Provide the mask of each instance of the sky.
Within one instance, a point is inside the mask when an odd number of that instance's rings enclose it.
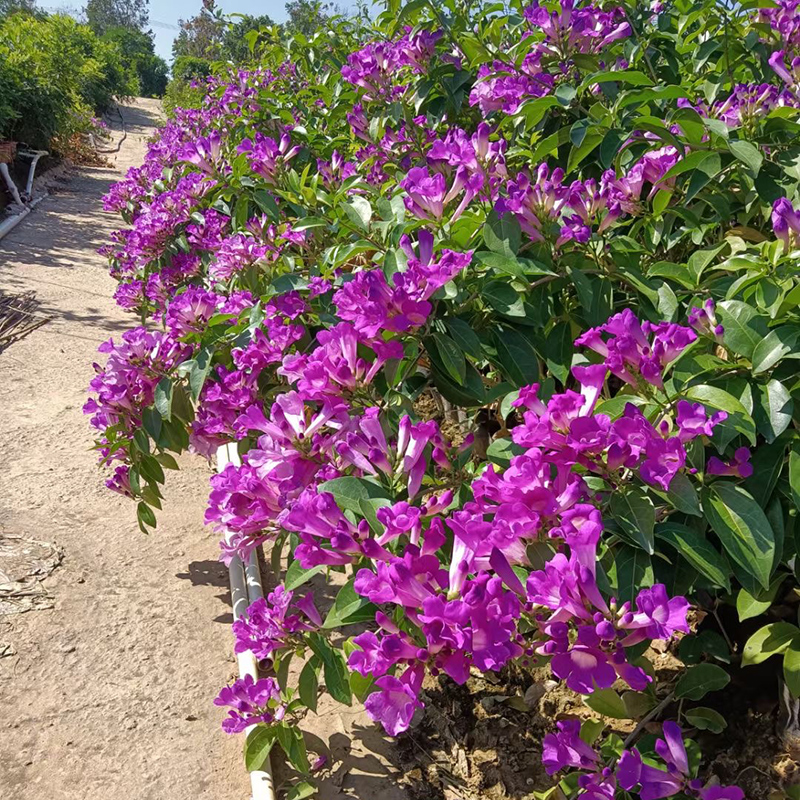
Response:
[[[149,7],[150,27],[154,34],[155,52],[171,64],[172,59],[172,44],[179,31],[179,20],[189,19],[197,15],[202,7],[202,0],[150,0]],[[276,22],[286,21],[285,0],[217,0],[216,4],[225,14],[240,13],[255,16],[266,14]],[[41,2],[39,6],[48,11],[60,11],[80,16],[76,8],[86,4],[80,0],[66,0],[58,5]],[[338,5],[345,9],[355,4],[347,0],[339,0]]]
[[[162,0],[150,0],[150,26],[154,34],[156,53],[170,63],[172,59],[172,43],[178,32],[178,20],[187,19],[197,15],[202,7],[202,0],[171,0],[167,3]],[[217,0],[216,5],[228,14],[241,13],[255,16],[267,14],[277,23],[286,20],[285,0]]]

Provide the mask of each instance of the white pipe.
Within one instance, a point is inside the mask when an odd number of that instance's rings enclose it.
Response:
[[[7,163],[0,163],[0,174],[2,174],[8,189],[15,203],[21,206],[23,202],[20,196],[17,188],[10,175]]]
[[[20,213],[10,217],[0,223],[0,240],[9,233],[48,195],[48,192],[30,202]]]
[[[49,155],[49,151],[27,151],[22,155],[33,155],[33,157],[29,170],[25,193],[26,198],[30,198],[32,193],[34,176],[36,166],[39,160],[42,156]]]
[[[263,591],[257,557],[254,551],[244,568],[238,556],[232,559],[229,567],[233,614],[235,621],[241,617],[251,603],[263,596]],[[250,772],[252,800],[275,800],[274,784],[269,756],[260,770]],[[254,680],[258,680],[258,668],[256,659],[251,650],[236,654],[240,678],[250,675]],[[241,464],[235,443],[221,446],[217,452],[217,470],[221,472],[228,463],[237,465]],[[245,731],[246,737],[255,726],[251,725]],[[229,542],[229,533],[225,537]]]

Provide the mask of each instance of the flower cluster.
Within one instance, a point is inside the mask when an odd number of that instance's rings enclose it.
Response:
[[[599,753],[580,738],[580,723],[572,718],[557,723],[557,732],[546,735],[543,741],[543,760],[549,775],[567,769],[581,770],[577,783],[583,790],[582,797],[593,800],[615,800],[618,788],[628,792],[635,791],[642,800],[659,800],[677,795],[702,800],[744,800],[744,793],[739,787],[714,784],[704,785],[701,780],[693,778],[681,728],[675,723],[665,721],[662,732],[663,738],[656,739],[655,752],[667,768],[654,766],[651,758],[645,761],[638,749],[624,750],[614,770],[605,767]]]

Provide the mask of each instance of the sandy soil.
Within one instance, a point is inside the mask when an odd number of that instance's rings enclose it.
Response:
[[[218,727],[224,714],[211,703],[219,688],[234,676],[227,572],[218,561],[217,536],[201,524],[210,470],[197,456],[183,458],[180,473],[170,473],[157,532],[146,537],[137,529],[133,504],[105,489],[92,451],[89,425],[81,410],[99,343],[136,323],[111,300],[115,285],[96,251],[120,220],[101,211],[101,196],[130,166],[140,164],[159,111],[156,101],[140,99],[122,109],[128,129],[123,142],[119,126],[113,126],[112,168],[84,168],[64,183],[0,244],[0,290],[35,290],[45,312],[55,319],[0,354],[0,531],[58,543],[65,551],[64,563],[43,583],[56,599],[54,609],[0,618],[0,640],[11,643],[17,655],[0,659],[0,797],[18,800],[106,800],[115,789],[131,800],[218,800],[249,797],[249,783],[241,759],[242,738],[225,736]],[[357,797],[361,800],[404,800],[396,750],[357,707],[344,709],[321,697],[318,714],[308,714],[302,725],[312,743],[326,743],[332,755],[331,768],[319,776],[321,800]],[[276,763],[276,778],[285,777],[287,769]]]
[[[0,638],[14,645],[17,655],[0,659],[0,796],[12,800],[106,800],[117,791],[134,800],[247,798],[249,782],[241,764],[241,741],[220,733],[221,713],[210,702],[233,672],[226,570],[218,563],[216,536],[201,525],[209,470],[196,458],[185,459],[180,473],[173,474],[157,532],[147,538],[138,531],[130,502],[104,489],[82,409],[98,343],[134,324],[111,300],[114,284],[96,251],[119,220],[102,212],[100,196],[131,165],[140,164],[159,109],[155,101],[141,100],[123,109],[129,132],[108,169],[82,169],[0,243],[0,288],[10,291],[34,290],[54,320],[0,354],[0,531],[59,543],[65,550],[64,562],[44,584],[56,596],[54,609],[0,618]]]

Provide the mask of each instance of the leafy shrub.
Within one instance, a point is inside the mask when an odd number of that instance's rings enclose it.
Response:
[[[543,742],[544,767],[559,781],[545,798],[681,797],[741,800],[743,792],[699,771],[700,755],[683,734],[724,729],[725,717],[700,701],[729,684],[728,662],[757,663],[782,654],[787,691],[800,696],[800,630],[796,625],[796,509],[800,496],[798,325],[800,230],[798,202],[800,18],[795,4],[675,4],[484,6],[450,0],[434,6],[390,0],[367,42],[350,22],[331,20],[324,30],[264,48],[261,69],[215,77],[199,110],[177,110],[143,165],[113,189],[105,202],[129,223],[106,249],[121,302],[149,323],[102,347],[109,359],[92,383],[91,413],[102,463],[115,468],[109,487],[135,499],[141,528],[154,527],[165,472],[187,447],[210,459],[219,445],[236,441],[243,461],[213,478],[206,520],[220,531],[225,561],[269,542],[274,566],[288,559],[283,584],[234,626],[238,647],[274,664],[274,677],[234,684],[219,695],[229,733],[254,725],[245,750],[251,769],[277,740],[296,769],[309,773],[303,740],[291,723],[303,708],[315,709],[320,684],[341,703],[357,698],[393,736],[409,727],[426,673],[464,682],[471,672],[546,664],[604,720],[562,720]],[[324,620],[302,585],[322,571],[340,590]],[[687,666],[656,684],[650,643],[668,644]],[[740,620],[771,614],[748,643],[722,626],[723,610],[735,608]],[[609,717],[640,722],[625,741],[608,726]],[[287,685],[289,659],[306,658],[297,687]],[[666,716],[660,741],[642,734],[645,722]],[[690,605],[717,626],[699,631],[687,614]],[[372,622],[371,630],[347,639],[347,625]]]
[[[0,84],[3,88],[0,112],[0,137],[26,142],[34,147],[47,148],[54,137],[69,138],[73,133],[89,126],[93,115],[106,109],[115,97],[133,94],[136,90],[136,77],[123,63],[119,50],[112,44],[99,40],[90,29],[67,16],[58,14],[41,16],[16,12],[0,20]]]

